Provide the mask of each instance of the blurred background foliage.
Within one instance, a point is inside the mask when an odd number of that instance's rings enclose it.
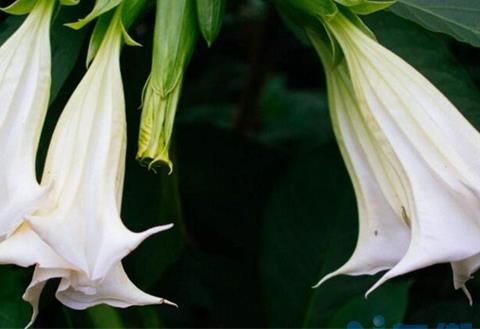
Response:
[[[163,306],[135,307],[123,310],[100,306],[84,311],[73,311],[61,305],[54,297],[55,284],[49,284],[43,294],[37,327],[117,327],[328,327],[343,328],[354,319],[371,328],[374,315],[384,315],[387,327],[397,322],[429,324],[432,328],[439,322],[469,322],[480,326],[480,305],[470,306],[461,292],[453,291],[449,265],[434,266],[388,282],[366,299],[362,295],[378,277],[337,277],[315,290],[311,288],[322,276],[343,264],[353,251],[357,232],[357,214],[353,190],[335,142],[329,119],[324,78],[321,65],[313,50],[287,30],[270,3],[258,0],[228,1],[222,34],[210,49],[201,41],[188,69],[175,126],[173,151],[174,173],[169,176],[165,167],[154,173],[135,162],[136,142],[139,124],[141,91],[150,69],[154,13],[153,6],[147,9],[132,27],[131,33],[144,47],[125,47],[122,56],[123,77],[127,104],[129,144],[122,219],[131,230],[139,231],[155,225],[174,222],[174,229],[150,238],[124,260],[127,273],[140,288],[178,303],[179,309]],[[431,32],[413,22],[395,15],[407,16],[414,0],[406,0],[391,10],[366,17],[366,21],[380,42],[404,58],[442,90],[476,126],[480,127],[480,87],[479,50],[445,35]],[[91,10],[92,2],[82,1],[78,7],[62,7],[56,14],[52,30],[53,72],[52,99],[38,161],[41,167],[55,122],[67,100],[84,73],[88,37],[92,27],[75,32],[62,25]],[[0,327],[21,327],[28,322],[31,307],[20,299],[31,275],[32,270],[1,266],[0,271]],[[0,27],[0,40],[5,40],[23,19],[2,15]],[[480,296],[480,285],[477,279],[469,282],[474,298]]]

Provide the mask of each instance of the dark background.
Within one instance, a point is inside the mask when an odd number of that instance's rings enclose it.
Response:
[[[153,8],[147,9],[131,29],[131,34],[143,47],[125,47],[121,57],[127,106],[129,142],[123,212],[125,225],[136,232],[161,223],[174,222],[175,228],[151,238],[124,260],[126,270],[133,282],[146,291],[178,303],[179,309],[161,305],[131,308],[123,310],[100,306],[83,312],[67,309],[53,297],[58,282],[50,282],[43,293],[36,327],[345,327],[350,320],[360,321],[367,329],[375,315],[383,315],[388,327],[397,322],[427,324],[435,328],[439,322],[472,322],[474,327],[480,326],[480,309],[477,303],[470,307],[462,292],[454,290],[449,265],[438,265],[389,281],[364,300],[363,293],[380,277],[340,277],[332,279],[316,290],[311,288],[323,275],[335,269],[347,260],[354,248],[358,224],[353,190],[341,158],[330,126],[322,67],[313,49],[298,40],[284,25],[268,1],[229,1],[222,34],[210,49],[200,40],[187,72],[175,126],[173,147],[174,171],[169,177],[165,167],[155,173],[140,166],[135,159],[142,87],[149,73],[154,16]],[[404,58],[442,90],[476,127],[480,127],[479,50],[443,35],[432,33],[387,11],[371,15],[365,19],[381,43]],[[63,27],[62,23],[75,20],[90,9],[86,1],[80,6],[60,9],[52,30],[53,68],[52,102],[40,148],[39,169],[43,161],[51,133],[65,103],[84,73],[88,37],[92,26],[78,32]],[[31,307],[20,298],[30,279],[32,270],[3,265],[0,269],[0,327],[22,327],[28,322]],[[0,26],[0,40],[4,40],[22,19],[2,17]],[[480,294],[478,279],[467,283],[475,300]]]

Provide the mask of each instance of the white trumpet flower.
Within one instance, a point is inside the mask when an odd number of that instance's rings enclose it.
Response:
[[[50,90],[51,74],[50,23],[55,0],[38,0],[28,16],[19,28],[0,48],[0,151],[3,161],[0,162],[0,240],[6,239],[21,223],[25,215],[35,211],[46,198],[48,193],[48,187],[41,187],[36,179],[35,166],[36,154],[41,131],[48,106]]]
[[[356,191],[360,220],[359,237],[355,251],[349,261],[336,271],[323,278],[319,284],[332,276],[342,274],[352,275],[373,274],[383,270],[389,270],[366,294],[390,278],[437,263],[453,263],[455,289],[462,288],[469,297],[465,282],[480,264],[480,135],[458,111],[453,104],[424,77],[407,63],[371,38],[340,13],[325,23],[327,28],[337,41],[343,51],[345,63],[327,68],[329,99],[335,130]]]
[[[168,229],[171,225],[159,226],[140,233],[133,233],[124,226],[120,217],[120,209],[123,186],[126,140],[125,106],[119,60],[123,34],[120,11],[117,11],[105,35],[94,61],[68,102],[58,122],[49,148],[42,181],[43,186],[53,186],[48,200],[35,214],[26,216],[26,223],[0,245],[0,262],[9,262],[24,266],[36,264],[33,280],[23,297],[34,307],[33,320],[38,312],[38,304],[41,291],[46,281],[52,278],[62,278],[56,296],[63,304],[75,309],[83,309],[103,303],[118,307],[150,304],[171,303],[163,299],[149,295],[141,291],[129,280],[120,261],[145,239],[155,233]]]

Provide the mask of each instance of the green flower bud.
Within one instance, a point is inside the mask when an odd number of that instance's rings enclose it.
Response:
[[[151,73],[144,89],[143,102],[143,108],[139,136],[137,159],[151,167],[161,163],[166,163],[172,171],[172,165],[168,154],[173,128],[173,124],[185,70],[196,44],[198,31],[194,0],[157,0],[157,7]]]
[[[211,46],[214,41],[217,37],[220,31],[222,26],[223,18],[225,12],[225,8],[226,0],[196,0],[197,6],[197,13],[200,30],[209,47]]]

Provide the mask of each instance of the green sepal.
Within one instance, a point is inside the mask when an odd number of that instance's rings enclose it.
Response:
[[[130,46],[139,46],[141,47],[142,45],[133,39],[128,33],[123,23],[121,25],[124,43]]]
[[[226,5],[226,0],[196,0],[197,14],[199,25],[200,30],[209,47],[211,46],[217,37],[221,29]]]
[[[114,12],[110,12],[103,15],[98,18],[96,22],[92,33],[90,37],[87,55],[86,63],[87,67],[88,67],[98,51],[99,48],[107,30]]]
[[[32,10],[35,5],[37,1],[38,0],[17,0],[14,2],[6,7],[0,8],[3,11],[9,14],[16,15],[23,15],[27,14]]]
[[[329,71],[333,70],[336,65],[335,62],[335,54],[333,53],[334,49],[331,43],[331,38],[322,33],[321,34],[317,33],[320,31],[307,30],[306,34],[321,60],[325,71]]]
[[[331,52],[331,57],[333,62],[332,65],[334,67],[336,66],[343,60],[344,56],[341,46],[331,32],[326,28],[324,30],[326,35],[327,35]]]
[[[60,0],[60,4],[64,6],[74,6],[79,4],[80,0]]]
[[[89,23],[98,17],[107,12],[111,10],[120,4],[123,0],[96,0],[95,5],[91,12],[85,17],[80,19],[76,22],[64,24],[69,27],[77,30],[82,28]]]
[[[355,13],[359,15],[368,15],[373,13],[379,11],[386,9],[395,4],[396,0],[379,1],[373,0],[369,0],[362,4],[361,4],[354,6],[349,7],[350,10]]]
[[[195,48],[198,32],[198,28],[194,0],[157,0],[157,4],[152,65],[152,77],[155,86],[159,91],[162,97],[166,97],[173,90],[180,80]]]
[[[86,66],[88,67],[93,59],[96,55],[106,33],[113,16],[116,14],[111,8],[97,18],[93,31],[90,38],[89,43],[86,62]],[[136,18],[145,4],[145,0],[118,0],[121,2],[121,6],[116,10],[121,10],[122,25],[121,25],[124,42],[130,46],[142,46],[132,38],[127,32],[127,28]],[[124,15],[125,11],[129,13],[128,15]]]
[[[351,11],[351,7],[347,9],[341,8],[341,10],[342,14],[352,23],[363,32],[367,35],[374,40],[376,40],[376,36],[357,14]]]
[[[318,52],[320,51],[319,46],[324,54],[328,52],[328,69],[332,69],[336,66],[343,60],[344,56],[343,52],[338,42],[333,35],[325,25],[323,29],[310,30],[306,29],[306,34],[310,42]],[[323,62],[324,65],[327,65],[327,62]]]
[[[147,2],[147,0],[123,0],[122,5],[122,21],[125,28],[128,29],[135,20],[139,15],[142,10],[145,6]],[[149,0],[147,5],[153,5],[154,1]]]

